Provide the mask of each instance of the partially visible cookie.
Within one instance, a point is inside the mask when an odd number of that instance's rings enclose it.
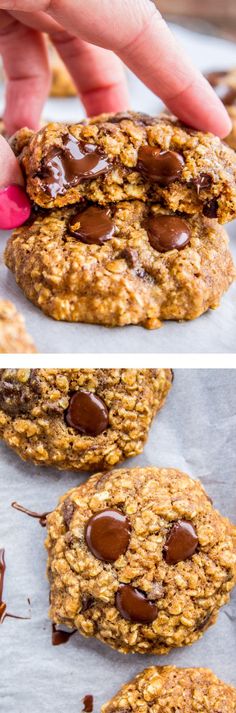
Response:
[[[67,97],[76,96],[76,89],[73,81],[64,63],[51,43],[48,43],[49,56],[50,64],[52,75],[52,82],[51,87],[50,96],[55,97]]]
[[[228,288],[235,276],[235,270],[228,246],[228,238],[223,228],[215,222],[199,216],[174,215],[158,205],[148,205],[141,201],[129,201],[105,207],[90,205],[42,213],[41,209],[31,218],[31,222],[14,231],[8,242],[5,253],[6,264],[15,274],[16,280],[30,300],[54,319],[102,324],[109,326],[132,324],[141,324],[149,329],[159,327],[162,320],[185,320],[194,319],[210,308],[217,308],[224,291]]]
[[[1,299],[0,300],[0,353],[32,353],[36,351],[33,341],[26,331],[25,324],[23,316],[19,313],[11,302]]]
[[[233,127],[232,130],[225,140],[235,151],[236,149],[236,68],[229,70],[211,71],[206,76],[206,77],[226,107],[232,122]]]
[[[122,653],[165,654],[174,647],[192,644],[200,638],[209,626],[215,623],[220,607],[227,603],[236,578],[236,527],[215,510],[202,485],[176,469],[146,467],[132,469],[124,468],[93,476],[84,484],[67,492],[60,500],[59,505],[47,518],[48,535],[46,543],[48,551],[48,573],[50,584],[50,616],[54,623],[76,628],[85,636],[94,636]]]
[[[32,461],[36,464],[54,466],[66,470],[85,470],[106,469],[127,458],[142,452],[153,417],[162,406],[172,383],[172,371],[167,369],[8,369],[1,369],[0,374],[0,435],[23,459]]]
[[[195,712],[202,713],[236,713],[236,688],[229,685],[218,679],[211,670],[203,668],[178,668],[174,666],[161,667],[153,666],[139,673],[133,680],[123,686],[117,694],[107,703],[102,706],[101,713],[181,713],[191,713]]]
[[[217,218],[222,224],[236,217],[236,155],[218,137],[188,128],[173,117],[164,115],[155,118],[133,112],[125,114],[105,114],[77,124],[68,125],[56,123],[49,124],[32,136],[19,157],[26,176],[27,191],[31,199],[41,207],[50,208],[66,206],[80,201],[85,198],[100,204],[135,199],[162,203],[172,210],[193,214],[199,212],[210,218]]]

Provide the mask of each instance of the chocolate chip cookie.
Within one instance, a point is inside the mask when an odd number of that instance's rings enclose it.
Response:
[[[164,403],[172,381],[172,370],[166,369],[0,369],[0,436],[25,460],[31,460],[36,464],[54,466],[60,469],[75,470],[85,470],[106,469],[127,458],[142,452],[153,417]]]
[[[36,351],[33,341],[26,331],[25,324],[23,316],[19,313],[11,302],[0,299],[0,353],[32,353]]]
[[[226,107],[232,122],[232,130],[225,140],[235,151],[236,149],[236,69],[234,68],[230,70],[222,70],[209,72],[206,77]]]
[[[54,123],[48,124],[36,134],[32,133],[27,145],[19,156],[26,178],[27,191],[32,201],[45,208],[68,206],[85,198],[99,204],[113,203],[126,199],[161,202],[171,210],[192,214],[199,212],[210,218],[217,218],[222,224],[236,217],[236,155],[218,137],[188,128],[173,117],[165,115],[154,118],[136,112],[126,114],[104,115],[73,125]],[[19,131],[19,148],[21,140]],[[17,153],[17,142],[14,147]]]
[[[57,508],[47,518],[48,534],[46,544],[48,551],[48,573],[50,584],[50,616],[54,623],[78,629],[84,636],[94,636],[125,654],[130,652],[165,654],[174,647],[191,644],[201,637],[207,628],[216,621],[219,610],[228,600],[236,579],[236,527],[215,510],[202,485],[175,469],[146,468],[122,469],[92,476],[86,483],[70,491],[61,499]]]
[[[141,324],[149,329],[159,327],[162,320],[187,320],[195,318],[210,308],[217,307],[224,292],[228,288],[235,276],[235,270],[228,246],[228,239],[224,230],[218,223],[196,215],[175,214],[157,204],[148,204],[141,201],[129,201],[102,207],[91,204],[42,213],[40,208],[29,223],[14,231],[6,247],[5,256],[6,265],[14,272],[17,281],[29,299],[54,319],[110,325]]]
[[[217,713],[221,711],[225,713],[236,713],[236,689],[217,678],[211,670],[203,668],[178,668],[174,666],[167,666],[161,667],[153,666],[139,673],[133,680],[123,686],[120,690],[109,702],[102,706],[101,713],[180,713],[191,713],[195,711],[201,713]]]

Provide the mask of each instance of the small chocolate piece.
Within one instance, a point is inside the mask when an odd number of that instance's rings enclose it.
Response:
[[[122,617],[130,621],[138,623],[148,624],[152,623],[157,616],[157,609],[156,605],[149,601],[144,593],[128,584],[122,584],[119,588],[116,594],[116,606]]]
[[[210,174],[205,173],[201,173],[197,178],[193,179],[193,183],[195,186],[197,190],[197,195],[201,194],[200,193],[200,190],[203,189],[209,188],[212,184],[212,178]]]
[[[150,215],[145,225],[151,246],[159,252],[163,253],[174,249],[181,250],[190,242],[190,230],[187,222],[178,216],[166,215]]]
[[[90,694],[88,694],[84,696],[83,701],[83,712],[86,713],[92,713],[93,709],[93,696]]]
[[[100,397],[93,393],[83,390],[76,392],[71,396],[69,406],[65,415],[66,423],[83,435],[97,436],[107,429],[109,422],[109,415],[107,407]]]
[[[65,644],[76,631],[77,630],[67,631],[59,629],[58,629],[56,624],[52,624],[52,644],[53,646],[57,646],[63,644]]]
[[[195,530],[191,522],[187,521],[178,521],[172,525],[171,529],[167,537],[163,550],[163,555],[167,564],[175,564],[181,561],[183,561],[191,557],[195,552],[198,546],[198,538]]]
[[[216,197],[214,197],[209,201],[205,203],[204,202],[203,211],[203,215],[208,218],[213,219],[217,217],[218,209],[218,201]]]
[[[63,147],[54,147],[48,152],[47,156],[43,159],[40,177],[45,185],[47,191],[53,199],[58,195],[63,195],[67,189],[76,185],[82,180],[89,180],[107,173],[110,167],[109,159],[93,144],[86,144],[78,141],[76,138],[69,134],[65,138]]]
[[[81,598],[81,606],[80,613],[83,613],[93,607],[95,603],[95,599],[90,595],[83,594]]]
[[[11,507],[33,518],[38,519],[41,526],[45,528],[46,524],[47,516],[49,515],[51,511],[40,513],[33,511],[30,510],[19,504],[15,501],[11,503]]]
[[[62,508],[62,513],[64,521],[68,528],[69,528],[71,520],[73,516],[74,510],[74,505],[70,499],[71,498],[66,498],[63,503]]]
[[[115,228],[114,224],[110,217],[110,210],[107,208],[102,208],[95,206],[90,206],[89,208],[75,215],[70,219],[69,228],[71,234],[86,244],[94,244],[101,245],[113,237]]]
[[[126,260],[128,267],[133,268],[134,268],[137,262],[138,258],[138,252],[134,249],[128,247],[126,248],[125,248],[119,253],[118,258]]]
[[[113,509],[106,509],[98,512],[90,518],[85,528],[85,538],[88,547],[95,557],[106,562],[115,562],[121,555],[125,553],[129,545],[131,528],[128,518],[120,511]]]
[[[185,164],[184,160],[181,154],[173,151],[162,151],[156,147],[147,145],[140,148],[138,154],[138,161],[137,168],[145,177],[164,186],[168,185],[180,178]]]

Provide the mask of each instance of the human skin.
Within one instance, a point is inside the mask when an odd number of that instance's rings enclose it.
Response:
[[[34,0],[0,0],[0,48],[6,75],[6,104],[4,119],[8,136],[24,125],[37,130],[40,116],[50,86],[50,73],[46,46],[43,32],[47,32],[70,71],[85,109],[89,115],[98,114],[103,111],[123,111],[129,107],[129,99],[122,62],[132,70],[147,86],[163,100],[170,110],[186,123],[196,128],[215,133],[221,137],[230,132],[231,124],[227,112],[207,81],[193,65],[170,31],[152,0],[95,0],[44,0],[38,0],[36,13]],[[21,184],[23,180],[17,162],[3,138],[0,139],[0,189],[11,183]]]

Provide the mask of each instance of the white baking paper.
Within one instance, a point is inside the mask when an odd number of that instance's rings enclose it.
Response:
[[[109,353],[141,352],[154,353],[176,352],[219,353],[236,351],[236,282],[223,298],[220,308],[215,311],[210,311],[195,321],[181,324],[174,322],[166,323],[160,330],[148,331],[141,327],[130,326],[121,328],[108,328],[96,325],[61,323],[47,317],[27,300],[15,282],[14,276],[0,262],[0,296],[11,299],[25,316],[28,329],[35,341],[39,352],[48,353],[84,353],[88,352]],[[195,64],[204,71],[213,69],[235,66],[235,45],[222,39],[201,35],[173,26],[173,30]],[[44,113],[45,120],[60,120],[77,121],[84,115],[79,99],[51,99],[47,102]],[[132,108],[153,114],[159,113],[161,102],[140,82],[133,75],[129,74]],[[231,249],[236,262],[236,222],[230,224]],[[8,236],[5,232],[0,235],[1,245],[3,249]]]
[[[236,589],[229,604],[221,610],[217,623],[206,632],[201,640],[190,647],[177,649],[167,656],[122,655],[94,639],[85,639],[78,632],[64,645],[53,647],[51,643],[51,626],[47,617],[49,589],[45,574],[46,552],[43,547],[45,532],[37,521],[11,508],[11,502],[15,500],[32,510],[49,511],[56,506],[59,496],[88,477],[67,472],[61,473],[53,469],[37,468],[29,463],[23,463],[14,452],[0,444],[0,546],[5,547],[7,565],[4,594],[10,612],[27,616],[29,609],[27,598],[31,600],[31,619],[24,621],[6,619],[0,628],[1,643],[0,648],[1,671],[0,704],[1,713],[80,713],[83,709],[81,700],[87,694],[94,695],[94,713],[99,713],[101,704],[110,698],[124,682],[150,664],[211,667],[220,678],[236,686]],[[216,507],[236,523],[236,370],[176,370],[173,386],[166,403],[154,422],[143,454],[126,462],[131,466],[144,465],[176,467],[202,480]]]

